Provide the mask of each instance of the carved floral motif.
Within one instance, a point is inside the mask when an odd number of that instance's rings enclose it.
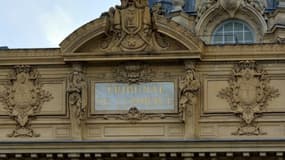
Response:
[[[222,98],[227,100],[230,105],[233,112],[242,119],[241,127],[236,132],[232,134],[237,135],[257,135],[264,134],[257,125],[256,121],[255,121],[258,116],[265,111],[269,101],[279,96],[279,91],[270,86],[269,85],[270,80],[265,70],[264,70],[258,65],[253,61],[242,61],[234,67],[232,76],[229,82],[229,87],[223,89],[219,92],[218,97]]]
[[[182,115],[182,119],[185,120],[186,115],[187,111],[191,110],[196,104],[197,102],[197,98],[200,88],[200,84],[199,79],[196,73],[194,64],[191,62],[185,62],[185,66],[186,72],[184,76],[180,78],[179,85],[180,92],[179,107],[179,111]]]
[[[153,72],[148,65],[140,62],[127,62],[129,63],[125,63],[121,64],[115,68],[114,73],[114,77],[118,83],[119,82],[130,83],[130,84],[142,82],[147,82],[151,81],[152,75],[153,77]]]
[[[5,108],[12,119],[16,121],[16,128],[12,133],[7,136],[12,137],[20,137],[24,136],[28,137],[39,136],[39,134],[35,134],[31,127],[30,121],[35,118],[35,114],[40,113],[43,103],[50,101],[53,97],[49,92],[42,89],[42,85],[39,83],[39,79],[40,75],[37,71],[30,66],[26,65],[21,65],[19,66],[15,66],[13,70],[9,75],[9,83],[5,87],[6,89],[0,93],[0,101],[6,106]]]
[[[168,46],[160,46],[160,44],[157,40],[155,31],[154,33],[153,21],[150,10],[147,0],[121,0],[121,6],[117,6],[116,8],[111,8],[107,15],[109,23],[110,28],[108,28],[108,37],[104,43],[101,46],[103,50],[114,51],[149,51],[155,49],[164,49]]]

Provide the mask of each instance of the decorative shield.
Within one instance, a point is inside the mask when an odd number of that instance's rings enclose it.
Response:
[[[135,7],[131,6],[131,7],[121,10],[122,28],[122,30],[128,34],[132,35],[136,34],[141,30],[142,26],[142,10],[136,9]]]
[[[16,127],[14,131],[7,136],[11,137],[28,136],[28,137],[39,136],[39,135],[34,133],[29,122],[30,122],[33,116],[41,110],[43,103],[49,101],[53,98],[51,94],[47,91],[43,90],[39,82],[39,73],[30,66],[22,65],[19,66],[15,66],[13,71],[9,74],[10,84],[4,87],[7,89],[1,92],[0,93],[0,101],[6,106],[5,108],[12,119],[16,121]]]
[[[239,88],[238,96],[240,100],[241,103],[246,106],[250,106],[255,104],[257,99],[257,83],[255,79],[253,78],[254,79],[246,80],[241,80]]]
[[[232,135],[259,135],[264,134],[258,127],[255,122],[255,121],[258,116],[258,114],[264,112],[264,109],[270,100],[279,96],[279,92],[278,89],[274,89],[273,87],[269,86],[269,79],[266,75],[266,73],[261,67],[256,65],[255,61],[242,61],[233,69],[233,73],[232,77],[229,82],[230,86],[223,89],[219,92],[218,96],[228,101],[234,113],[239,116],[242,120],[241,127]]]

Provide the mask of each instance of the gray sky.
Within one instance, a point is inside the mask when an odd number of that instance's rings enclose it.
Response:
[[[1,0],[0,19],[0,46],[9,46],[9,48],[43,48],[58,47],[59,43],[67,36],[76,29],[82,25],[90,21],[99,17],[102,12],[107,11],[110,7],[120,3],[120,0]]]

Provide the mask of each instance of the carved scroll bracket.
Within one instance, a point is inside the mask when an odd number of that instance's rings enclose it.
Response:
[[[12,133],[7,136],[12,137],[37,137],[41,135],[35,133],[31,127],[30,121],[35,118],[35,114],[39,113],[44,103],[49,101],[53,98],[51,94],[47,91],[42,89],[42,85],[39,82],[40,75],[38,71],[27,65],[20,65],[14,67],[12,71],[8,76],[9,82],[5,87],[6,89],[0,93],[0,101],[6,106],[5,108],[11,118],[16,121],[16,128]]]
[[[179,87],[180,91],[179,96],[179,112],[181,115],[183,121],[185,121],[186,115],[191,115],[191,113],[190,113],[192,109],[196,104],[197,102],[197,98],[200,88],[200,82],[198,76],[196,72],[194,63],[190,61],[186,61],[185,64],[185,71],[186,69],[185,75],[182,76],[179,81]],[[189,114],[186,113],[188,112]]]
[[[68,87],[67,94],[68,92],[68,100],[70,111],[70,115],[72,127],[73,136],[77,137],[81,137],[81,127],[83,122],[86,118],[87,102],[87,85],[85,73],[83,72],[83,68],[82,64],[78,63],[74,63],[72,66],[73,70],[70,74],[69,76]]]
[[[223,99],[226,99],[230,106],[232,110],[242,121],[240,126],[236,132],[232,135],[260,135],[265,134],[258,126],[256,120],[261,114],[265,112],[268,102],[275,98],[279,97],[279,90],[274,88],[269,85],[270,80],[266,72],[262,67],[258,65],[253,61],[242,61],[234,66],[234,67],[231,79],[229,81],[229,87],[222,89],[217,96]]]

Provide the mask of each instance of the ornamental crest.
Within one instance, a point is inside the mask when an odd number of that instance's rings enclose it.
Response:
[[[20,137],[24,136],[28,137],[39,136],[38,134],[35,134],[31,127],[30,121],[35,118],[35,114],[39,113],[44,102],[48,102],[52,99],[52,95],[47,91],[43,90],[41,85],[39,81],[40,74],[34,69],[30,66],[25,65],[15,66],[13,70],[9,75],[9,83],[5,86],[6,90],[2,91],[0,94],[0,101],[6,106],[5,108],[12,119],[16,121],[16,127],[14,131],[7,136],[14,137]]]
[[[121,0],[121,6],[116,6],[116,8],[111,8],[108,13],[108,17],[109,27],[107,30],[107,36],[106,40],[102,43],[101,48],[106,51],[117,51],[115,52],[124,51],[130,51],[135,52],[144,51],[148,51],[152,49],[164,49],[168,48],[168,44],[164,42],[157,40],[160,36],[154,32],[153,22],[153,18],[152,18],[150,9],[148,5],[148,0]]]
[[[219,92],[218,97],[222,98],[227,100],[231,107],[232,111],[238,115],[242,119],[242,123],[240,128],[233,134],[236,135],[259,135],[264,134],[257,125],[255,120],[265,111],[269,101],[279,96],[279,91],[270,86],[269,85],[270,80],[265,70],[264,70],[253,61],[242,61],[234,67],[232,76],[229,82],[229,87],[223,89]]]

